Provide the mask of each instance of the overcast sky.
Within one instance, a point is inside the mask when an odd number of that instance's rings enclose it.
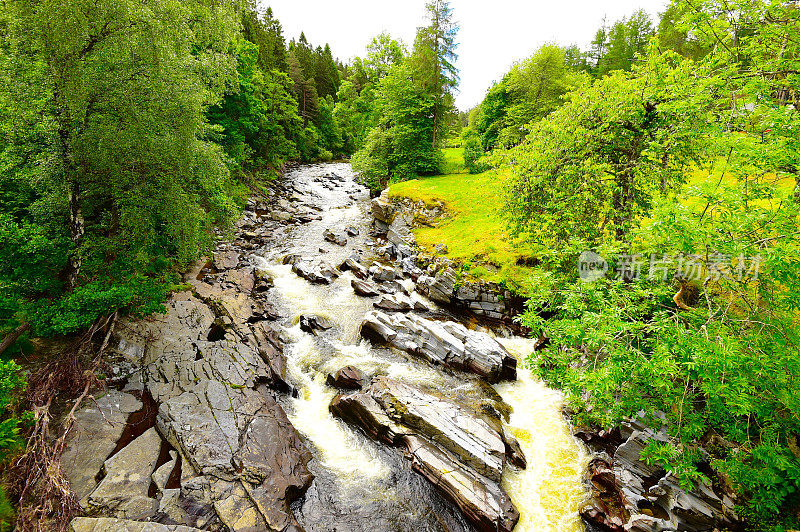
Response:
[[[454,16],[460,27],[458,52],[461,83],[456,105],[465,110],[479,103],[492,81],[501,78],[513,62],[528,56],[542,43],[579,44],[583,49],[587,46],[605,16],[611,22],[641,8],[649,12],[655,21],[658,13],[664,9],[668,0],[451,0]],[[364,49],[374,35],[385,30],[411,47],[418,26],[423,25],[425,0],[260,0],[262,7],[271,6],[276,16],[282,22],[287,41],[304,32],[312,45],[330,43],[334,55],[345,61],[364,54]]]

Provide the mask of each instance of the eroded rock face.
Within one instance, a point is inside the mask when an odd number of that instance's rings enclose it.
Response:
[[[516,379],[516,361],[501,344],[487,334],[469,330],[459,324],[452,322],[437,322],[414,315],[388,314],[375,311],[367,314],[362,324],[362,335],[371,339],[380,341],[415,356],[421,357],[433,363],[472,373],[479,375],[491,383]]]
[[[615,531],[658,532],[668,530],[693,530],[738,529],[740,524],[734,510],[734,501],[725,494],[718,494],[707,481],[698,481],[694,489],[688,492],[682,489],[674,476],[641,460],[641,453],[650,440],[665,442],[668,436],[662,431],[655,431],[635,419],[622,425],[622,443],[613,450],[613,458],[609,459],[605,452],[592,460],[586,474],[587,479],[592,487],[592,497],[580,512],[587,522]]]
[[[165,525],[157,523],[143,522],[110,518],[94,518],[80,517],[74,519],[70,524],[67,532],[200,532],[200,529],[178,525]]]
[[[370,437],[404,450],[413,467],[459,507],[467,518],[479,531],[511,531],[519,518],[519,514],[499,484],[506,460],[504,436],[489,421],[459,405],[438,397],[417,387],[404,384],[386,377],[376,377],[366,392],[336,397],[330,407],[331,413],[360,428]]]
[[[96,400],[96,404],[89,404],[77,412],[75,427],[69,436],[61,460],[65,473],[78,500],[82,500],[94,490],[98,483],[96,477],[106,460],[115,449],[126,427],[130,415],[142,409],[143,403],[131,394],[112,390]]]
[[[168,313],[139,322],[131,322],[118,329],[118,353],[140,368],[142,384],[159,407],[155,425],[104,463],[105,477],[88,497],[86,505],[93,513],[115,518],[160,521],[164,526],[185,525],[210,530],[300,530],[289,504],[304,493],[313,479],[307,465],[312,456],[274,397],[274,390],[288,391],[280,336],[263,311],[263,303],[254,296],[256,284],[252,270],[228,270],[201,280],[192,280],[193,292],[178,293],[167,305]],[[174,449],[163,464],[158,463],[163,443],[162,437]],[[78,522],[78,526],[101,526],[94,522]],[[180,479],[173,478],[180,462]],[[118,526],[108,521],[100,525]],[[91,472],[79,474],[88,478]]]

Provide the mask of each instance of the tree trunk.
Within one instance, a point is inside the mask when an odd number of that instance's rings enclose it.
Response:
[[[10,347],[26,332],[31,328],[30,323],[24,323],[13,331],[7,334],[0,343],[0,355],[6,351]]]

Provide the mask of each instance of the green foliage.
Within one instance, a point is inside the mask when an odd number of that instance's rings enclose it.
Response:
[[[647,62],[628,73],[618,71],[590,86],[581,87],[570,95],[569,102],[533,127],[524,144],[501,156],[515,176],[507,188],[506,211],[515,234],[528,234],[535,239],[563,242],[574,236],[590,240],[601,240],[611,233],[622,238],[648,211],[654,194],[669,189],[682,181],[686,166],[703,154],[705,138],[702,133],[710,128],[709,115],[713,112],[712,83],[694,63],[669,52],[662,55],[652,54]]]
[[[353,167],[358,170],[373,189],[378,190],[393,182],[409,179],[419,175],[432,175],[438,172],[442,161],[441,151],[432,143],[435,125],[431,118],[435,104],[433,98],[414,82],[412,70],[405,64],[394,68],[379,83],[375,105],[379,119],[378,125],[368,134],[364,146],[353,158]]]
[[[484,153],[479,136],[473,130],[467,129],[462,133],[463,145],[463,152],[464,164],[470,174],[474,174],[481,173],[483,170],[482,165],[478,162],[484,155]]]
[[[551,340],[531,362],[548,382],[564,389],[577,421],[609,428],[642,412],[648,425],[666,428],[670,441],[649,443],[644,459],[673,473],[687,489],[712,470],[739,493],[739,512],[753,529],[783,529],[796,524],[794,513],[800,487],[800,384],[800,292],[795,280],[800,274],[798,178],[798,44],[791,38],[800,28],[800,11],[792,2],[686,2],[673,1],[658,30],[667,42],[659,49],[653,46],[625,74],[626,64],[599,81],[570,94],[568,103],[537,124],[523,145],[495,157],[513,171],[506,212],[513,228],[529,240],[542,264],[523,324]],[[579,252],[592,248],[608,258],[619,252],[633,256],[642,269],[638,279],[608,278],[592,283],[578,282],[575,266]],[[649,269],[651,255],[675,257],[665,283]],[[597,55],[609,61],[616,56],[600,48],[620,37],[600,34]],[[689,257],[698,275],[694,282],[678,269]]]
[[[532,56],[514,65],[502,81],[493,85],[477,109],[473,127],[480,137],[484,150],[490,150],[497,147],[508,148],[518,145],[525,137],[534,123],[540,120],[562,105],[564,95],[582,82],[582,77],[579,73],[582,67],[573,64],[575,57],[570,58],[568,50],[574,55],[576,50],[548,44],[542,47]]]

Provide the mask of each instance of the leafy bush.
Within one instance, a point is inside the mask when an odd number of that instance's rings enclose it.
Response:
[[[462,135],[463,140],[464,162],[465,166],[470,174],[476,174],[484,171],[483,165],[478,162],[484,155],[484,153],[479,136],[474,131],[467,129]]]

